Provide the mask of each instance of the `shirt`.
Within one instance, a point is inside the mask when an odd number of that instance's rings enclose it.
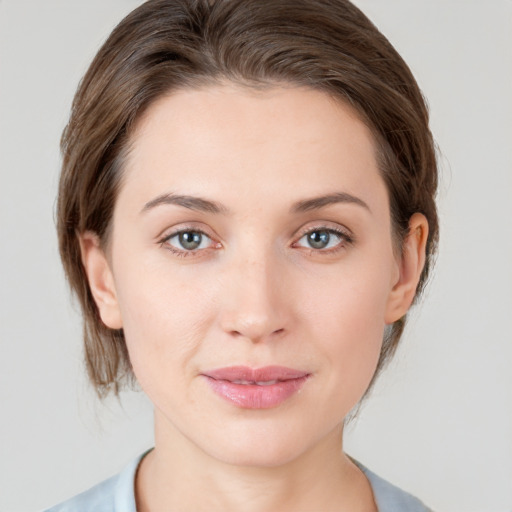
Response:
[[[120,473],[102,482],[88,490],[68,500],[45,511],[46,512],[137,512],[136,507],[134,486],[136,472],[141,460],[145,454],[142,454],[125,467]],[[356,462],[358,466],[364,473],[370,483],[376,504],[379,512],[431,512],[421,501],[376,475],[361,464]]]

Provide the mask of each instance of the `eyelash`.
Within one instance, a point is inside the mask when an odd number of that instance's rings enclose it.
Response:
[[[325,232],[330,235],[334,235],[339,239],[339,243],[335,247],[327,249],[316,249],[312,247],[300,247],[311,254],[332,255],[344,249],[348,246],[354,244],[354,237],[347,232],[343,230],[335,228],[322,226],[305,229],[291,246],[296,247],[299,241],[306,236],[316,232]],[[159,245],[179,257],[186,258],[184,257],[198,256],[200,252],[214,248],[210,247],[202,249],[193,249],[189,250],[177,248],[168,243],[171,239],[184,233],[196,233],[206,237],[213,241],[212,237],[202,230],[194,227],[187,228],[185,227],[166,235],[158,241]]]
[[[184,233],[197,233],[208,238],[213,241],[212,237],[205,232],[205,231],[195,227],[185,227],[166,235],[158,241],[159,245],[167,250],[171,252],[175,255],[183,258],[193,256],[197,256],[200,251],[204,251],[213,248],[211,247],[204,249],[187,250],[183,249],[181,250],[175,247],[168,243],[171,239]]]
[[[354,239],[353,236],[344,230],[337,228],[322,226],[317,226],[312,228],[308,228],[302,232],[300,236],[293,245],[294,246],[305,237],[316,232],[325,232],[330,235],[334,235],[340,240],[334,247],[327,249],[316,249],[312,247],[300,247],[304,250],[308,251],[309,254],[313,254],[323,256],[335,255],[340,251],[345,249],[354,243]]]

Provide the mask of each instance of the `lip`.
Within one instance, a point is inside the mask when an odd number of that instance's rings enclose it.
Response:
[[[224,368],[219,368],[202,373],[211,388],[217,395],[238,407],[248,409],[266,409],[279,406],[289,398],[300,390],[310,375],[308,372],[281,366],[269,366],[255,369],[244,366],[233,366]]]

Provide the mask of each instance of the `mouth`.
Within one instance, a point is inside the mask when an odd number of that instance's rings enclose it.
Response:
[[[281,366],[271,366],[254,369],[243,366],[234,366],[208,371],[202,374],[214,392],[223,399],[240,408],[251,409],[267,409],[279,406],[299,391],[310,376],[310,373]]]

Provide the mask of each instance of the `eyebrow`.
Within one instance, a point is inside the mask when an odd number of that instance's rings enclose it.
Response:
[[[156,207],[162,205],[175,205],[201,212],[217,214],[229,214],[229,209],[223,205],[214,201],[194,196],[169,193],[163,194],[146,203],[140,212],[143,213]],[[369,206],[361,199],[355,196],[345,192],[339,192],[313,198],[302,200],[295,203],[290,210],[293,213],[302,213],[325,207],[333,204],[342,203],[346,203],[358,205],[370,211]]]
[[[207,213],[220,214],[225,214],[229,213],[228,209],[224,206],[216,202],[198,197],[187,195],[181,195],[170,193],[166,194],[163,194],[148,202],[144,206],[141,211],[141,214],[156,207],[162,205],[177,205],[189,209]]]
[[[361,199],[355,196],[345,192],[339,192],[308,199],[302,200],[296,203],[292,206],[291,211],[296,213],[307,212],[313,210],[322,208],[333,204],[342,203],[346,203],[358,205],[366,209],[371,212],[369,205]]]

